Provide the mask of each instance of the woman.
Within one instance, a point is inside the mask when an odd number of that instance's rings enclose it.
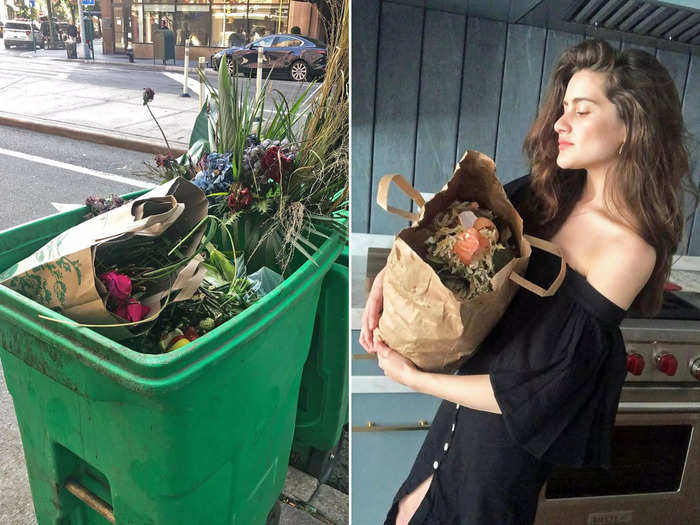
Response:
[[[564,51],[554,71],[548,95],[524,143],[532,173],[505,185],[506,193],[523,218],[525,232],[558,244],[568,265],[566,277],[555,296],[541,298],[521,288],[497,325],[456,375],[426,373],[373,337],[382,306],[382,273],[375,279],[364,313],[360,342],[368,352],[376,352],[380,367],[388,377],[421,392],[444,399],[406,482],[401,486],[387,517],[387,524],[481,525],[533,523],[538,495],[553,466],[609,466],[611,432],[626,371],[626,355],[619,324],[631,306],[649,315],[660,310],[664,283],[670,272],[671,258],[682,236],[682,182],[690,177],[679,98],[668,72],[652,55],[633,49],[618,52],[603,41],[590,40]],[[526,278],[546,288],[556,276],[561,265],[556,257],[534,249]]]

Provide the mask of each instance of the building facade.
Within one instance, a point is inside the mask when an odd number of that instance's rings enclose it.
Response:
[[[317,8],[311,3],[285,0],[102,0],[103,50],[105,54],[124,54],[128,48],[133,48],[135,58],[153,58],[153,32],[164,23],[175,33],[176,58],[183,59],[185,42],[190,38],[190,58],[195,60],[200,56],[208,57],[220,49],[236,45],[244,45],[263,35],[289,32],[293,26],[299,27],[302,34],[323,40],[323,26]]]

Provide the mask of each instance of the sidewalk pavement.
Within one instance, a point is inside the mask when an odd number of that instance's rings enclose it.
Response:
[[[151,117],[141,103],[143,85],[130,89],[120,86],[113,87],[77,84],[66,73],[51,76],[52,96],[46,98],[46,87],[40,82],[15,82],[3,87],[0,99],[0,124],[138,151],[153,153],[167,153],[167,146]],[[195,69],[190,68],[188,85],[191,97],[187,98],[172,94],[157,92],[155,100],[149,105],[164,131],[172,152],[178,156],[186,151],[192,126],[199,112],[198,81],[195,63]],[[174,65],[153,64],[152,59],[136,59],[132,65],[124,55],[102,55],[101,40],[95,42],[95,60],[68,59],[65,49],[26,51],[16,56],[44,61],[108,65],[146,71],[170,72],[171,79],[180,83],[184,68],[181,60]],[[216,83],[216,72],[208,70],[209,81]]]
[[[0,100],[0,126],[7,125],[140,151],[155,153],[165,151],[165,146],[146,111],[141,105],[141,87],[125,96],[125,89],[112,89],[101,86],[90,89],[77,88],[69,82],[54,78],[52,83],[64,83],[48,101],[40,85],[24,84],[6,87]],[[11,397],[7,391],[0,366],[0,441],[0,522],[10,525],[32,525],[36,524],[24,460],[22,447]],[[349,499],[347,495],[290,466],[282,496],[280,525],[347,525],[349,521]],[[197,97],[185,98],[158,95],[150,106],[165,131],[174,152],[185,152],[190,131],[199,109]],[[107,64],[156,71],[183,72],[182,60],[173,65],[154,64],[149,59],[136,59],[132,65],[125,56],[101,55],[101,42],[95,42],[95,60],[67,59],[65,50],[37,50],[36,57],[45,60]],[[76,105],[77,89],[82,97],[92,99],[89,105]],[[25,101],[20,107],[17,103],[18,97]],[[1,493],[12,496],[8,498],[1,498]],[[95,118],[95,110],[99,110],[99,119]],[[16,113],[18,106],[22,113]]]
[[[129,62],[127,55],[122,54],[104,55],[102,52],[102,39],[96,39],[93,44],[95,59],[90,58],[88,59],[82,57],[82,49],[81,44],[78,44],[78,59],[68,59],[66,49],[37,49],[35,54],[33,51],[28,51],[22,55],[29,53],[39,58],[76,63],[84,63],[117,65],[126,67],[148,69],[158,71],[170,71],[182,73],[184,68],[184,60],[178,58],[174,61],[170,60],[165,64],[160,61],[151,58],[143,59],[135,58],[133,63]],[[196,70],[198,63],[196,59],[190,59],[188,68],[196,74]],[[209,68],[208,59],[207,62],[207,74],[216,76],[217,72]]]

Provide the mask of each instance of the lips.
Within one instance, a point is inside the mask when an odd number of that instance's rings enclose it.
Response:
[[[569,142],[563,141],[558,141],[559,149],[563,149],[565,148],[573,145],[574,144]]]

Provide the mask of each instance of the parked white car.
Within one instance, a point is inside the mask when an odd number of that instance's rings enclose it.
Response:
[[[43,47],[43,38],[40,29],[36,23],[28,21],[23,21],[14,20],[5,22],[4,33],[4,45],[7,50],[12,46],[32,48],[35,42],[36,47]]]

